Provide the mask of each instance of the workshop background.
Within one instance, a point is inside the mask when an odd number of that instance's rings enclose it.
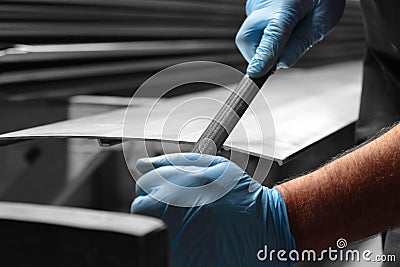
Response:
[[[87,0],[1,0],[0,8],[0,134],[54,122],[97,114],[122,107],[124,103],[114,104],[121,97],[130,97],[147,78],[164,68],[177,63],[198,60],[209,60],[227,64],[244,72],[247,65],[234,43],[236,33],[245,17],[245,1],[229,0],[129,0],[121,1]],[[87,208],[128,213],[134,194],[134,181],[131,177],[122,154],[120,145],[101,147],[96,140],[74,139],[40,139],[0,147],[0,200]],[[362,60],[365,44],[362,17],[358,0],[348,0],[343,18],[334,31],[313,47],[293,68],[316,68],[335,63]],[[282,166],[273,166],[270,175],[276,180],[298,175],[315,168],[330,158],[353,144],[352,133],[353,125],[349,125],[339,134],[323,140],[303,155]],[[210,86],[183,87],[166,98],[199,90],[209,90]],[[358,245],[376,250],[380,249],[380,237],[376,237]],[[145,152],[137,151],[132,157],[132,165]],[[313,263],[312,266],[340,266],[333,263]],[[162,152],[155,144],[150,153],[157,155]],[[149,91],[145,96],[157,95],[157,87],[154,92]],[[211,77],[219,74],[205,71]],[[356,266],[355,262],[346,266]],[[248,172],[252,172],[250,165]]]

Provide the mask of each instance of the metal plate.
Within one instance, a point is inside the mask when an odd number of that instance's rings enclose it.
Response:
[[[269,103],[275,125],[275,143],[264,142],[264,146],[275,145],[275,151],[274,155],[260,153],[267,150],[261,148],[257,142],[249,146],[240,146],[242,136],[232,133],[231,139],[235,145],[230,147],[225,143],[225,148],[234,150],[268,159],[274,158],[280,165],[298,152],[350,124],[357,120],[361,91],[362,62],[356,61],[309,69],[300,69],[280,70],[267,83],[262,90]],[[0,141],[4,144],[20,140],[43,138],[82,138],[99,139],[103,144],[108,141],[122,140],[123,121],[126,109],[120,109],[115,111],[78,119],[33,128],[6,134],[0,135]],[[228,95],[228,90],[216,89],[162,100],[158,106],[159,110],[167,113],[171,108],[188,99],[200,96],[205,96],[224,101]],[[129,132],[125,134],[124,138],[138,140],[147,139],[160,140],[160,123],[166,114],[160,111],[159,122],[153,115],[151,123],[153,131],[146,130],[145,135],[140,123],[136,125],[130,125]],[[180,137],[180,140],[172,139],[168,141],[175,143],[180,142],[194,143],[205,128],[199,124],[190,134]],[[137,117],[139,121],[145,117],[148,106],[153,101],[145,99],[138,105],[128,110]],[[194,106],[182,117],[186,117],[200,109],[212,117],[219,107]],[[261,106],[266,104],[257,97],[250,107],[257,113],[257,110],[266,110]],[[247,120],[246,113],[242,119],[244,124],[250,132],[258,126],[251,120]],[[174,137],[176,129],[164,129],[164,137],[169,130]],[[261,129],[267,132],[271,129]],[[177,122],[180,117],[176,117]]]

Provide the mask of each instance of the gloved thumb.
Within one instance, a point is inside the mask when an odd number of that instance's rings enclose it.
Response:
[[[260,43],[256,50],[254,55],[250,61],[247,69],[247,73],[250,77],[255,78],[261,77],[267,73],[277,61],[285,46],[294,27],[297,22],[293,18],[287,19],[280,17],[269,20],[263,32]]]
[[[166,166],[192,166],[206,168],[218,164],[222,162],[227,162],[227,159],[220,157],[215,157],[211,155],[192,153],[176,153],[172,154],[169,154],[156,157],[139,159],[136,163],[137,168],[143,175],[151,170]]]

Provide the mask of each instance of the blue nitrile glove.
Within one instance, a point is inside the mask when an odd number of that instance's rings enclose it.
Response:
[[[249,64],[247,72],[250,77],[258,78],[262,76],[276,63],[278,63],[278,68],[286,68],[291,66],[309,49],[331,31],[338,22],[342,16],[345,4],[345,0],[248,0],[246,6],[246,11],[247,17],[237,34],[236,43],[239,49]]]
[[[185,154],[173,154],[146,159],[140,159],[137,163],[138,170],[144,174],[138,181],[137,192],[137,197],[132,204],[131,212],[156,217],[165,221],[168,226],[170,241],[170,251],[171,267],[213,266],[293,266],[293,261],[279,261],[276,256],[276,251],[271,260],[265,256],[265,251],[278,250],[282,249],[288,251],[295,249],[295,241],[291,234],[284,199],[277,190],[264,187],[255,181],[235,164],[225,158],[191,153]],[[214,186],[203,191],[198,194],[188,191],[187,187],[192,188],[211,183],[215,182]],[[187,207],[178,207],[162,202],[173,203],[179,203]],[[177,188],[171,187],[171,183],[181,186]],[[223,197],[217,193],[226,191]],[[222,197],[215,201],[211,201],[217,196]],[[251,183],[253,191],[248,191]],[[226,192],[230,187],[234,187],[228,192]],[[290,259],[286,253],[285,258]]]

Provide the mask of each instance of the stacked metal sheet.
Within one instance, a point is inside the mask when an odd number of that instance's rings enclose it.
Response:
[[[244,17],[244,3],[239,5],[236,1],[220,0],[207,1],[167,0],[121,0],[117,1],[99,0],[12,0],[0,2],[0,42],[9,47],[3,50],[0,59],[1,74],[0,79],[1,92],[16,100],[44,97],[59,97],[73,94],[109,92],[132,94],[133,90],[150,75],[159,70],[174,64],[194,60],[209,60],[221,62],[237,67],[244,66],[244,61],[234,45],[234,36]]]
[[[0,40],[7,42],[11,41],[19,43],[33,43],[88,42],[123,41],[145,39],[167,39],[216,38],[221,39],[229,37],[235,34],[235,28],[242,19],[243,7],[235,1],[224,1],[218,0],[214,1],[152,0],[141,1],[137,0],[121,0],[117,1],[97,0],[7,0],[1,1],[0,10]]]
[[[244,18],[244,2],[234,0],[114,0],[1,0],[0,8],[0,95],[6,98],[16,100],[49,97],[62,97],[75,94],[102,93],[131,95],[137,86],[152,74],[164,68],[177,63],[195,60],[209,60],[225,63],[244,71],[246,64],[234,44],[234,37]],[[305,66],[351,58],[360,56],[363,35],[358,2],[351,1],[341,24],[322,44],[317,46],[298,65]]]

